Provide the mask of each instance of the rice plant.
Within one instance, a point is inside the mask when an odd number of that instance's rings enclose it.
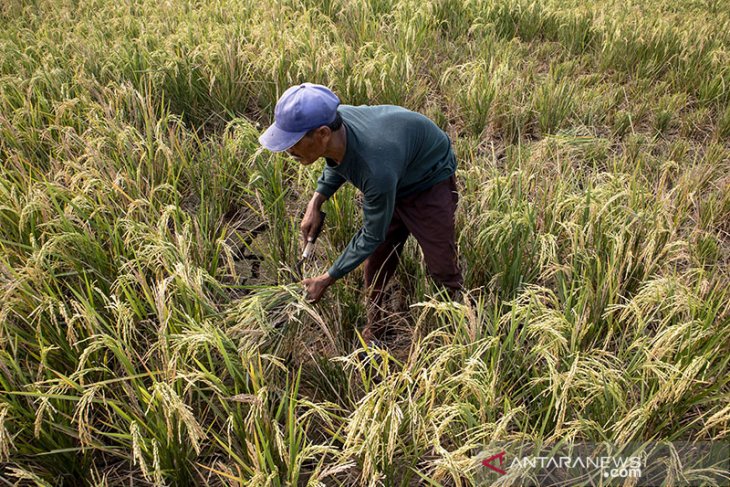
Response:
[[[134,2],[5,1],[0,8],[0,478],[9,485],[453,485],[522,484],[538,474],[527,467],[500,478],[481,463],[493,442],[525,443],[553,449],[572,442],[610,442],[621,448],[648,442],[728,442],[730,384],[730,148],[730,17],[721,2],[582,2],[575,0],[282,1]],[[304,81],[328,84],[347,105],[395,103],[431,116],[451,138],[458,160],[458,242],[467,288],[462,298],[449,298],[431,283],[415,241],[408,240],[385,307],[399,335],[381,349],[360,340],[366,306],[360,269],[339,280],[316,306],[305,301],[296,264],[302,252],[299,221],[321,170],[260,149],[256,137],[272,121],[274,103],[287,86]],[[361,225],[361,205],[355,188],[345,186],[324,204],[328,217],[314,257],[303,264],[303,276],[324,272]],[[679,454],[667,458],[668,483],[728,484],[728,466],[681,462]]]

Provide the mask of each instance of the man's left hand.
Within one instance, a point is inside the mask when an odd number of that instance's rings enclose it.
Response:
[[[305,288],[307,301],[311,303],[315,303],[319,301],[327,288],[336,281],[328,273],[326,273],[316,277],[304,279],[302,282]]]

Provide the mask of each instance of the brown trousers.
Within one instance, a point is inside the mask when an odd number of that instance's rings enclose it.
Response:
[[[428,271],[432,278],[439,284],[447,288],[452,296],[463,287],[462,273],[459,267],[455,235],[455,213],[459,199],[455,175],[417,194],[397,200],[393,216],[384,242],[365,260],[364,272],[365,284],[368,289],[368,322],[363,334],[365,339],[382,337],[386,326],[383,319],[382,301],[386,284],[395,272],[402,249],[409,235],[413,235],[422,249]]]

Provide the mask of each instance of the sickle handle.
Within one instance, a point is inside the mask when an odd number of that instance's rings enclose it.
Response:
[[[318,237],[322,230],[326,214],[324,211],[320,211],[321,217],[320,224],[315,232],[314,236],[310,237],[306,245],[301,258],[305,259],[309,258],[312,254],[314,249],[315,243]]]
[[[306,245],[304,250],[302,256],[305,259],[309,258],[312,254],[315,246],[315,242],[313,241],[308,241]]]

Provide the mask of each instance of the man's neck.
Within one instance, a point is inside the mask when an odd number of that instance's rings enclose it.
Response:
[[[333,132],[333,136],[323,156],[331,160],[339,165],[344,158],[347,144],[346,129],[344,123],[339,131]]]

